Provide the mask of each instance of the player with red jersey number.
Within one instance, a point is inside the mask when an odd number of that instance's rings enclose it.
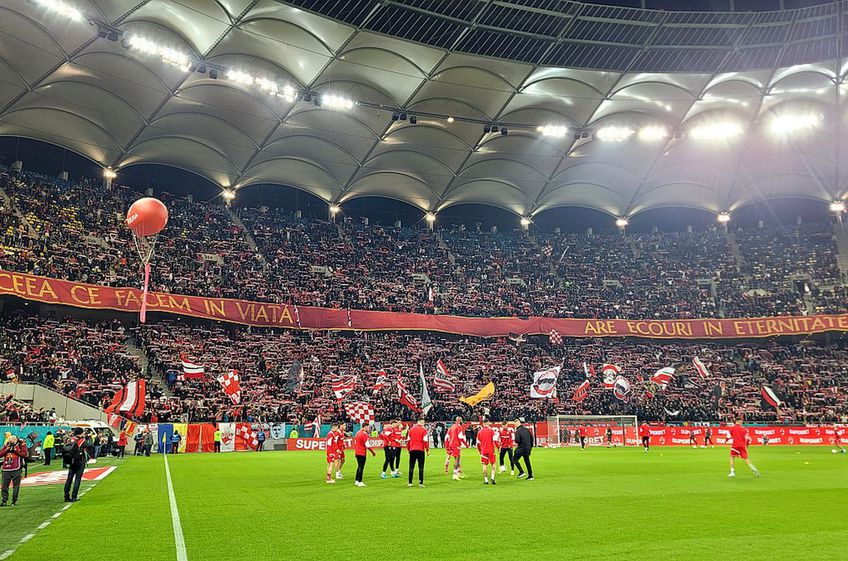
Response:
[[[734,462],[736,457],[742,458],[753,472],[756,477],[760,477],[760,473],[757,469],[751,462],[748,457],[747,447],[751,441],[751,439],[746,428],[742,426],[742,419],[737,419],[735,424],[730,429],[730,435],[732,442],[730,457],[730,472],[728,477],[735,477]]]
[[[496,485],[495,476],[496,470],[495,447],[495,434],[489,422],[485,421],[483,426],[477,434],[477,447],[481,457],[482,468],[485,486],[489,484],[489,472],[491,472],[491,481],[492,485]]]
[[[504,473],[506,469],[504,462],[504,457],[508,455],[510,467],[510,475],[514,475],[514,465],[513,450],[515,433],[515,429],[510,422],[506,422],[500,430],[500,441],[499,464],[499,469],[500,473]]]
[[[451,458],[454,458],[454,466],[452,478],[458,481],[462,476],[461,463],[460,458],[462,445],[465,440],[465,430],[466,426],[462,424],[462,418],[458,416],[455,420],[455,423],[448,428],[445,444],[446,455],[445,466],[445,473],[448,473]]]
[[[329,484],[334,484],[333,473],[337,471],[338,467],[338,458],[336,448],[336,435],[337,425],[333,424],[325,440],[325,447],[327,462],[327,467],[326,482]]]

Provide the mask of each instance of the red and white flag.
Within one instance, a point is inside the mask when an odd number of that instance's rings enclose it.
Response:
[[[613,393],[616,398],[622,401],[628,401],[628,397],[631,391],[631,386],[629,381],[623,376],[618,376],[614,382]]]
[[[418,404],[416,399],[409,393],[402,381],[398,377],[397,381],[397,385],[399,402],[410,409],[415,412],[420,412],[421,410]]]
[[[452,378],[449,374],[446,367],[441,359],[438,359],[436,366],[436,373],[433,382],[433,387],[436,392],[441,393],[453,393],[456,389],[456,385]]]
[[[257,449],[259,443],[258,441],[257,434],[249,424],[241,425],[237,432],[237,436],[241,437],[247,446],[254,450]]]
[[[240,397],[240,378],[237,370],[235,369],[216,378],[217,380],[222,387],[223,391],[229,397],[233,404],[239,404],[241,400]]]
[[[702,379],[706,379],[710,374],[710,372],[706,365],[698,358],[700,357],[695,356],[692,361],[694,367],[699,375]]]
[[[115,394],[111,403],[105,410],[107,414],[116,413],[123,413],[131,417],[140,417],[143,413],[145,408],[146,392],[146,380],[140,379],[129,383]]]
[[[576,402],[581,402],[587,398],[589,394],[590,384],[589,380],[584,380],[577,388],[573,394],[572,400]]]
[[[372,394],[376,395],[384,389],[387,385],[387,377],[384,371],[379,371],[378,375],[374,385],[372,389]]]
[[[356,402],[349,402],[344,405],[348,417],[356,423],[363,424],[367,422],[372,424],[375,420],[375,411],[373,405],[367,402],[358,401]]]
[[[588,379],[595,376],[596,375],[595,370],[593,365],[588,365],[585,361],[583,364],[584,373],[587,380]]]
[[[308,422],[304,424],[304,436],[312,432],[314,438],[320,438],[321,422],[321,418],[319,414],[313,422]]]
[[[552,329],[549,334],[549,341],[551,345],[558,345],[562,344],[562,338],[559,332],[554,329]]]
[[[205,369],[204,365],[198,363],[195,358],[182,354],[180,355],[183,371],[182,376],[178,376],[178,379],[182,380],[197,379],[203,379],[205,374]]]
[[[347,394],[352,392],[355,390],[356,382],[356,376],[344,376],[331,382],[331,388],[337,400],[341,401]]]
[[[664,390],[666,388],[673,378],[676,370],[672,367],[665,367],[656,371],[654,375],[650,377],[650,381],[658,385],[660,389]]]
[[[615,379],[619,376],[621,371],[619,367],[613,364],[606,363],[601,366],[603,381],[603,387],[606,389],[614,389]]]
[[[542,399],[546,398],[557,399],[557,390],[556,388],[557,380],[561,370],[561,366],[557,366],[541,371],[534,372],[533,377],[533,381],[530,387],[530,397],[534,399]]]
[[[761,394],[763,399],[773,407],[777,408],[781,406],[782,402],[777,395],[769,386],[763,385],[761,389]]]

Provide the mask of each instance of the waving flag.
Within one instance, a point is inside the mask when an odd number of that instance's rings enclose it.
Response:
[[[459,401],[473,407],[480,403],[493,397],[495,393],[495,386],[493,382],[488,382],[477,394],[466,397],[460,397]]]
[[[557,366],[541,371],[534,372],[533,381],[530,387],[530,397],[535,399],[544,398],[556,398],[556,383],[561,370],[561,366]]]
[[[356,401],[358,402],[349,402],[345,404],[345,411],[350,419],[356,423],[363,424],[366,422],[371,423],[375,422],[375,411],[372,405],[368,402]]]
[[[337,400],[341,401],[345,395],[354,391],[356,384],[356,377],[352,376],[344,376],[331,382],[331,388]]]
[[[183,370],[183,374],[176,379],[182,380],[203,379],[205,375],[205,367],[197,362],[195,359],[184,354],[180,355]]]
[[[573,394],[572,400],[576,402],[581,402],[587,398],[589,394],[590,384],[589,380],[584,380],[577,388]]]
[[[256,431],[254,431],[251,425],[246,423],[245,424],[239,423],[239,427],[237,431],[236,435],[243,440],[245,445],[253,450],[257,449],[259,443],[258,440]]]
[[[441,359],[438,359],[436,366],[436,374],[434,378],[433,385],[434,389],[439,393],[452,393],[456,390],[456,385],[448,373],[447,369]]]
[[[616,398],[623,401],[627,401],[631,388],[630,382],[622,376],[618,376],[614,382],[613,393]]]
[[[583,364],[584,373],[587,380],[588,379],[595,376],[596,375],[595,370],[593,365],[588,365],[585,361]]]
[[[285,385],[286,391],[291,392],[295,391],[302,383],[304,378],[304,369],[302,364],[299,360],[295,360],[289,369]]]
[[[547,245],[542,248],[542,250],[543,254],[547,257],[551,257],[553,251],[553,247],[551,245]]]
[[[606,363],[602,365],[601,369],[603,378],[603,387],[606,389],[613,389],[616,378],[619,376],[621,371],[619,367],[613,364]]]
[[[423,414],[426,415],[432,407],[432,402],[430,398],[423,369],[423,364],[419,362],[419,372],[421,387],[421,409]]]
[[[559,332],[553,329],[549,333],[549,341],[551,345],[558,345],[562,344],[562,338]]]
[[[145,408],[146,392],[146,380],[140,379],[129,383],[115,394],[111,403],[105,410],[107,414],[118,413],[124,413],[132,417],[140,417],[143,413]]]
[[[700,357],[695,356],[692,361],[694,367],[699,375],[702,379],[706,379],[710,374],[710,372],[706,365],[698,358]]]
[[[665,390],[673,378],[676,370],[672,367],[665,367],[656,371],[654,375],[649,380],[653,382],[658,385],[660,389]]]
[[[397,381],[397,385],[399,402],[416,413],[421,412],[421,410],[416,401],[408,391],[402,381],[398,377]]]
[[[761,394],[763,399],[770,405],[775,408],[779,408],[782,404],[782,402],[777,395],[769,386],[763,385],[761,389]]]
[[[229,372],[222,375],[216,378],[223,390],[225,394],[229,397],[233,404],[239,404],[241,400],[240,389],[240,378],[237,370],[235,368]]]
[[[319,414],[313,422],[308,422],[303,425],[304,431],[304,437],[311,432],[314,438],[320,438],[321,422],[321,418]]]
[[[374,385],[372,389],[372,394],[375,395],[382,391],[387,385],[387,377],[384,371],[379,371],[379,372]]]

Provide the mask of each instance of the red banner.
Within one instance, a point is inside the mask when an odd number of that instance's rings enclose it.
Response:
[[[833,445],[836,433],[832,427],[774,426],[747,427],[752,440],[752,445]],[[675,426],[651,425],[649,429],[652,446],[689,446],[693,445],[690,435],[694,435],[695,446],[703,446],[705,441],[706,426],[683,427]],[[606,426],[602,425],[583,426],[588,445],[593,446],[606,445]],[[636,427],[625,427],[622,435],[622,427],[613,427],[612,444],[621,445],[624,434],[629,445],[637,444]],[[711,426],[713,445],[725,445],[729,443],[729,427]],[[574,431],[582,428],[577,426],[568,426],[569,436],[565,441],[565,427],[562,428],[561,446],[579,446],[579,441],[574,435]],[[838,428],[842,441],[848,440],[848,428]]]
[[[320,450],[322,451],[326,449],[326,438],[288,438],[286,450],[291,451],[311,451]],[[383,447],[383,441],[379,438],[369,438],[368,442],[371,448],[380,449]],[[354,449],[353,438],[345,438],[344,443],[345,449]]]
[[[302,306],[298,308],[299,323],[291,305],[266,303],[229,299],[188,296],[164,293],[149,293],[147,299],[148,312],[161,312],[254,326],[340,330],[418,330],[488,337],[504,337],[510,334],[548,334],[555,329],[562,337],[637,337],[657,339],[720,339],[753,338],[787,335],[802,335],[832,331],[848,331],[848,314],[738,319],[656,320],[596,319],[563,319],[544,317],[514,318],[486,318],[356,310],[345,310]],[[133,288],[119,288],[91,285],[0,270],[0,295],[14,295],[28,300],[91,309],[105,309],[126,312],[139,312],[141,291]]]

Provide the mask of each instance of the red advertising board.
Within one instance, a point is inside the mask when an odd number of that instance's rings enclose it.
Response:
[[[833,445],[837,430],[843,443],[848,439],[848,428],[840,427],[835,431],[833,427],[799,426],[748,426],[753,445],[761,445],[765,443],[764,437],[768,439],[767,445]],[[652,446],[691,446],[690,435],[694,435],[697,446],[704,445],[707,426],[677,426],[649,425],[649,431]],[[606,445],[606,426],[584,426],[583,428],[589,445]],[[714,444],[721,445],[727,444],[729,437],[729,428],[725,426],[711,426]],[[637,444],[636,427],[626,427],[624,432],[628,444]],[[564,437],[561,445],[579,445],[579,441],[573,437],[575,429],[579,430],[579,426],[569,426],[570,435],[566,442]],[[613,444],[621,445],[622,440],[622,428],[613,427]],[[538,442],[544,446],[548,440],[545,433],[545,443]],[[537,427],[545,424],[538,422]]]

